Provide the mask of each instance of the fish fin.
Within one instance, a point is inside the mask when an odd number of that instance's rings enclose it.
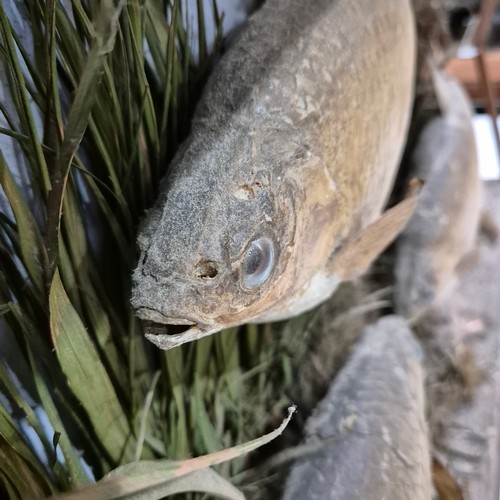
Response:
[[[358,237],[348,242],[336,253],[332,257],[331,270],[343,281],[353,280],[365,273],[369,266],[402,231],[415,211],[423,182],[416,178],[410,181],[410,185],[406,198],[402,201],[382,214],[377,220],[366,227]]]

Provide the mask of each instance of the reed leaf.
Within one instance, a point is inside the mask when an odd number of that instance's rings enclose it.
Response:
[[[46,476],[37,457],[21,433],[18,429],[16,424],[5,408],[0,405],[0,436],[5,443],[4,448],[7,448],[13,451],[5,451],[5,453],[9,453],[12,457],[14,453],[27,464],[30,464],[31,468],[41,478],[47,477]],[[50,483],[46,480],[46,485],[50,488]],[[0,459],[0,465],[3,463]],[[17,484],[17,480],[13,482]]]
[[[74,448],[65,426],[62,421],[58,410],[39,369],[39,364],[28,343],[28,354],[32,371],[38,394],[43,407],[53,428],[59,435],[58,444],[62,451],[64,457],[67,476],[59,477],[60,483],[66,490],[82,484],[88,483],[89,479],[83,468],[80,458]],[[57,462],[53,461],[54,469],[56,469]]]
[[[48,200],[48,220],[47,251],[51,276],[55,271],[57,260],[58,238],[61,214],[65,190],[70,167],[74,156],[89,122],[90,115],[96,99],[96,88],[103,73],[106,59],[114,46],[120,13],[126,0],[103,0],[100,14],[96,21],[94,39],[69,112],[67,123],[52,177],[52,187]]]
[[[11,500],[19,499],[20,500],[31,498],[42,498],[53,492],[52,491],[50,484],[43,475],[32,468],[31,464],[18,454],[12,447],[9,440],[4,438],[0,431],[0,476],[5,478],[3,484],[7,486],[8,495]]]
[[[52,338],[61,367],[68,379],[69,385],[76,396],[80,400],[92,423],[97,436],[111,458],[118,464],[121,460],[130,461],[134,458],[133,451],[134,439],[129,423],[109,377],[87,332],[80,318],[71,304],[60,279],[57,271],[52,284],[50,295],[50,306]]]
[[[144,461],[136,462],[119,467],[98,483],[81,489],[77,492],[61,497],[67,500],[81,500],[91,498],[104,498],[108,499],[125,498],[141,498],[140,494],[145,490],[164,488],[175,479],[185,477],[210,467],[244,455],[268,443],[280,435],[289,423],[296,408],[293,406],[288,408],[288,414],[279,427],[267,434],[246,443],[230,448],[199,457],[181,461],[160,460],[156,461]],[[198,481],[192,481],[188,489],[182,491],[206,491]],[[157,495],[151,498],[162,498]]]
[[[12,80],[12,97],[15,98],[19,111],[19,117],[30,138],[33,155],[33,163],[36,169],[36,173],[41,176],[41,183],[45,192],[48,193],[52,188],[48,167],[43,152],[33,113],[30,105],[25,76],[22,71],[20,63],[17,56],[15,43],[10,24],[5,12],[3,5],[3,0],[0,0],[0,24],[3,42],[7,55],[5,62]]]
[[[41,294],[44,282],[43,275],[43,262],[44,262],[42,238],[35,220],[31,211],[16,184],[7,166],[3,156],[0,152],[0,183],[16,219],[17,228],[22,228],[22,231],[18,231],[20,250],[23,262],[38,293]]]

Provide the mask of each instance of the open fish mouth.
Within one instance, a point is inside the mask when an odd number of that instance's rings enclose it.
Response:
[[[188,332],[194,328],[196,329],[198,325],[190,323],[185,323],[179,324],[175,323],[171,324],[167,323],[160,323],[148,320],[143,320],[143,325],[147,333],[151,335],[168,335],[170,336],[181,335]]]
[[[205,331],[196,324],[190,323],[179,324],[173,323],[159,323],[148,320],[143,321],[146,338],[158,347],[162,349],[170,349],[185,343],[193,341],[209,333]]]
[[[162,349],[169,349],[187,342],[190,342],[213,332],[213,328],[201,324],[188,318],[178,318],[168,317],[152,309],[146,308],[141,308],[137,310],[137,314],[142,320],[146,338],[158,347]]]

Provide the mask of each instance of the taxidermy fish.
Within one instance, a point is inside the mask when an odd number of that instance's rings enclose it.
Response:
[[[404,499],[425,500],[432,498],[429,440],[425,407],[424,372],[422,365],[422,351],[403,318],[395,316],[386,316],[367,328],[352,355],[333,382],[328,393],[308,421],[306,427],[306,446],[315,444],[320,449],[300,459],[294,464],[283,495],[283,500],[322,499],[337,499],[348,500],[371,499],[400,500]]]
[[[411,174],[424,180],[424,184],[416,210],[398,241],[395,275],[395,303],[397,313],[409,317],[421,312],[443,296],[452,285],[459,270],[474,252],[481,215],[481,183],[479,174],[470,100],[459,83],[442,71],[434,69],[433,80],[441,115],[430,121],[420,134],[412,160]]]
[[[411,212],[411,199],[381,217],[405,142],[412,107],[416,45],[413,14],[409,0],[318,0],[303,2],[288,0],[268,0],[247,24],[212,73],[193,120],[191,134],[175,158],[161,187],[158,201],[148,213],[138,236],[141,258],[134,274],[132,303],[139,317],[146,320],[146,336],[160,348],[169,348],[241,323],[279,320],[303,313],[329,298],[340,281],[361,274],[400,230]]]

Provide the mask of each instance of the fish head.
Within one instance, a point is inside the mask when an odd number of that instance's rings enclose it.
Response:
[[[251,140],[248,131],[235,138],[233,129],[230,140],[218,137],[216,143],[200,146],[202,138],[194,136],[177,157],[156,204],[147,215],[139,232],[140,259],[133,276],[132,304],[138,316],[145,321],[146,337],[161,348],[170,348],[215,332],[259,317],[285,294],[294,278],[293,251],[296,222],[295,217],[296,191],[291,180],[282,173],[288,158],[279,155],[281,147],[287,148],[286,144],[267,144],[272,139]]]

